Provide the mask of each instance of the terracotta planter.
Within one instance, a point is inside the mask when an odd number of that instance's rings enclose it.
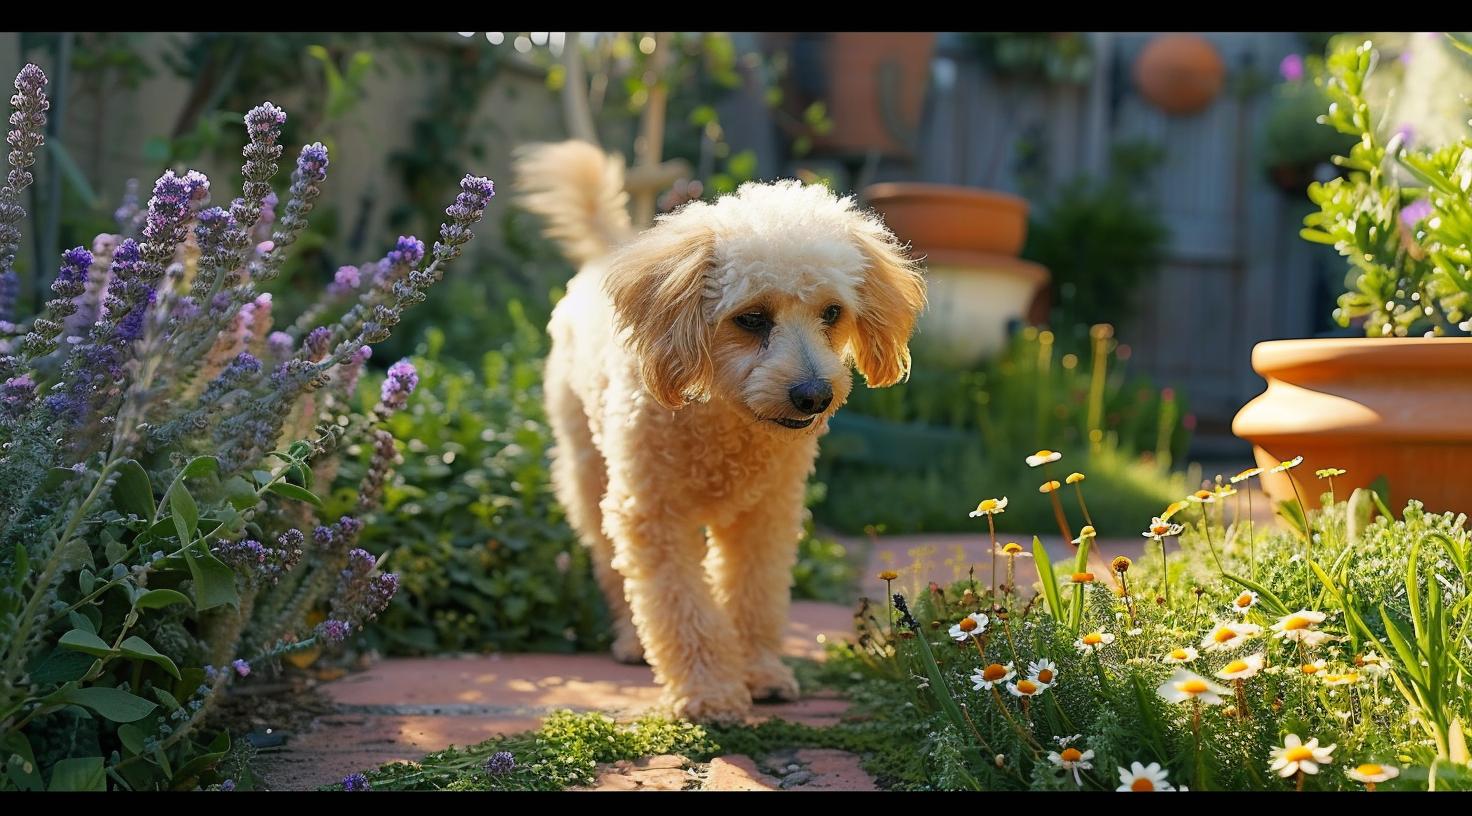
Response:
[[[948,185],[911,183],[889,183],[870,186],[865,192],[865,201],[880,213],[897,236],[911,245],[911,256],[925,259],[930,306],[922,316],[913,345],[917,353],[933,361],[962,366],[972,365],[1003,349],[1011,327],[1026,320],[1029,308],[1050,277],[1043,266],[1016,258],[1026,236],[1028,205],[1024,199],[1003,193]]]
[[[821,76],[800,78],[789,86],[789,114],[801,121],[803,109],[809,102],[822,101],[834,126],[826,133],[812,135],[814,146],[826,152],[859,156],[876,150],[880,155],[908,158],[914,154],[913,136],[919,125],[937,34],[933,32],[836,32],[796,39],[790,35],[769,35],[768,40],[778,46],[803,48],[805,59],[794,61],[821,72]]]
[[[1305,460],[1291,472],[1305,503],[1315,508],[1328,484],[1314,477],[1315,470],[1333,467],[1348,471],[1334,482],[1339,498],[1384,476],[1389,482],[1391,510],[1400,510],[1408,499],[1420,499],[1430,511],[1472,512],[1472,482],[1466,467],[1472,448],[1472,339],[1445,338],[1423,339],[1350,338],[1272,341],[1258,344],[1252,353],[1253,368],[1268,381],[1266,390],[1240,410],[1233,423],[1233,433],[1254,443],[1257,463],[1266,468],[1299,454]],[[1263,484],[1275,501],[1291,500],[1294,492],[1286,474],[1264,474]]]

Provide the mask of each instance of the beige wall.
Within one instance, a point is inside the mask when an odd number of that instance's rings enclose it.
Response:
[[[424,71],[422,46],[405,46],[416,50],[409,55],[410,70],[400,69],[395,52],[375,50],[375,64],[386,69],[370,71],[365,98],[328,139],[332,164],[320,204],[336,206],[344,237],[358,219],[364,195],[376,197],[362,260],[370,260],[394,240],[384,223],[387,213],[407,198],[399,174],[387,165],[390,154],[410,147],[411,123],[424,114],[426,89],[444,77]],[[144,161],[144,145],[149,137],[169,133],[184,103],[189,85],[165,66],[158,55],[171,50],[181,33],[145,34],[139,48],[157,68],[155,75],[135,90],[114,94],[100,111],[90,102],[67,105],[63,140],[109,208],[116,205],[128,177],[138,177],[144,191],[163,169]],[[508,188],[510,149],[520,142],[564,137],[559,104],[537,76],[504,69],[477,106],[473,126],[485,148],[484,160],[464,159],[465,171],[488,176]],[[215,181],[214,202],[225,205],[239,191],[223,189],[235,167],[208,159],[195,166]],[[21,65],[17,33],[0,33],[0,67]],[[275,187],[284,196],[293,157],[301,145],[288,145]],[[292,90],[269,99],[289,112],[301,108],[302,90]],[[498,219],[488,218],[480,234],[493,240],[499,230]],[[54,76],[49,54],[26,54]],[[466,42],[451,32],[445,38],[458,44]],[[477,37],[480,47],[492,47]]]

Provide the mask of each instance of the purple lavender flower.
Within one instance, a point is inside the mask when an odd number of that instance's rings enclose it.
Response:
[[[63,252],[62,263],[50,288],[57,297],[47,302],[47,313],[33,322],[32,329],[22,342],[21,364],[49,354],[58,347],[57,339],[63,331],[66,319],[78,310],[76,299],[85,293],[86,286],[94,259],[92,254],[80,246]]]
[[[1400,214],[1401,223],[1409,229],[1413,229],[1432,213],[1433,209],[1431,204],[1427,199],[1421,198],[1402,208]]]
[[[294,351],[295,343],[290,334],[282,331],[272,331],[267,338],[267,349],[270,356],[275,360],[279,361],[291,356]]]
[[[233,779],[225,779],[220,785],[220,790],[223,792],[233,792],[237,786]]]
[[[21,375],[6,379],[0,391],[0,415],[12,418],[17,417],[29,407],[35,395],[36,382],[27,375]]]
[[[339,518],[337,525],[341,534],[349,537],[356,538],[363,528],[363,523],[354,517],[345,515]]]
[[[499,751],[492,754],[487,760],[484,767],[487,773],[494,775],[504,775],[514,770],[516,766],[514,755],[507,751]]]
[[[280,137],[281,130],[287,119],[286,112],[268,101],[254,108],[246,114],[245,119],[248,134],[252,140],[269,141],[273,142]]]
[[[318,327],[310,332],[305,339],[304,344],[309,354],[309,358],[315,362],[321,360],[326,357],[330,350],[331,331],[325,327]]]
[[[346,294],[358,288],[361,284],[360,270],[354,266],[343,266],[338,269],[334,276],[334,281],[329,287],[329,293],[338,296]]]
[[[342,783],[344,791],[353,792],[367,792],[371,791],[371,785],[365,775],[360,773],[355,773],[344,778]]]
[[[368,613],[367,617],[372,618],[386,609],[399,589],[399,579],[396,573],[382,573],[373,578],[369,587],[367,608]]]
[[[343,394],[350,398],[356,392],[357,386],[364,364],[372,355],[371,346],[363,345],[339,367]]]
[[[362,548],[355,548],[348,553],[346,566],[343,572],[343,577],[347,579],[356,579],[360,577],[365,577],[376,567],[376,559],[372,554]]]
[[[495,194],[493,182],[487,178],[467,175],[460,182],[461,191],[454,203],[445,211],[451,222],[441,225],[441,240],[434,245],[437,260],[447,261],[458,257],[462,246],[474,236],[469,227],[481,219],[490,200]]]
[[[26,214],[20,202],[20,193],[32,184],[33,176],[29,169],[35,162],[36,152],[44,143],[44,132],[50,103],[43,91],[48,81],[43,71],[33,64],[27,64],[16,77],[14,84],[17,92],[9,101],[15,109],[8,119],[11,127],[6,139],[11,148],[8,155],[10,167],[4,188],[0,190],[0,322],[7,322],[14,317],[14,309],[19,291],[19,280],[12,267],[19,247],[21,232],[17,226]]]
[[[305,177],[318,183],[326,179],[326,169],[329,163],[327,150],[323,144],[317,142],[304,147],[298,157],[297,168]]]
[[[334,531],[331,527],[318,525],[314,530],[312,537],[315,544],[320,548],[324,550],[330,549],[335,537]]]
[[[248,676],[251,672],[251,666],[245,659],[237,659],[230,664],[239,677],[243,678]]]
[[[324,641],[331,644],[338,644],[344,642],[350,634],[352,626],[350,622],[332,619],[328,619],[320,623],[316,629],[317,636]]]
[[[214,548],[214,554],[223,562],[240,572],[257,572],[266,564],[269,556],[267,548],[255,539],[243,539],[238,541],[221,543]]]
[[[1279,66],[1280,74],[1284,80],[1291,82],[1298,82],[1304,77],[1305,69],[1304,61],[1302,56],[1297,54],[1291,54],[1284,57]]]
[[[206,680],[212,682],[217,679],[219,672],[213,665],[206,664],[203,668],[205,674]]]
[[[415,266],[424,258],[424,243],[415,236],[399,236],[396,242],[395,248],[388,253],[385,259],[386,264],[393,266]]]
[[[415,366],[407,359],[402,359],[391,366],[380,391],[380,400],[391,412],[404,408],[408,398],[417,387],[419,380]]]

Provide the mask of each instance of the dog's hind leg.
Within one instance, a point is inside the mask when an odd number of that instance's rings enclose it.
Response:
[[[591,552],[594,574],[606,601],[615,638],[611,650],[614,658],[624,663],[639,664],[644,663],[644,652],[637,633],[626,597],[623,576],[612,566],[613,546],[604,532],[602,514],[599,504],[606,490],[607,476],[605,460],[594,444],[581,401],[564,386],[549,382],[546,401],[557,444],[552,456],[552,473],[556,494],[566,513],[570,524]]]
[[[800,483],[790,490],[776,491],[733,520],[711,529],[712,552],[708,561],[716,597],[733,624],[735,641],[745,646],[744,679],[754,699],[796,700],[800,690],[792,670],[781,661],[782,641],[788,617],[793,566],[802,525],[802,487]]]

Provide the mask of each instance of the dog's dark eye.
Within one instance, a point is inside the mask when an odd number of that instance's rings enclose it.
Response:
[[[736,316],[733,321],[744,330],[755,333],[763,332],[771,328],[772,322],[768,316],[761,312],[751,312]]]
[[[839,318],[841,313],[841,308],[836,304],[828,306],[822,313],[822,319],[826,324],[831,325],[835,324]]]

